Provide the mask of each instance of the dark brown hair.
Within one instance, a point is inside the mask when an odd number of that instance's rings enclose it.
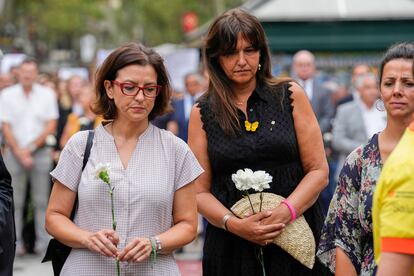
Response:
[[[115,102],[107,96],[106,90],[104,85],[104,81],[107,80],[111,81],[116,79],[118,71],[127,66],[135,64],[143,66],[147,65],[151,65],[157,73],[157,84],[162,87],[160,92],[155,100],[154,107],[149,115],[148,119],[151,120],[158,116],[166,113],[171,110],[170,101],[172,91],[168,75],[161,56],[153,50],[138,43],[129,43],[121,46],[114,50],[105,60],[96,73],[95,82],[95,86],[96,102],[92,108],[93,111],[98,115],[102,115],[104,119],[111,120],[117,118]]]
[[[406,59],[411,60],[414,64],[414,43],[410,42],[401,42],[403,43],[398,43],[391,46],[384,55],[381,61],[379,73],[379,82],[381,85],[383,73],[385,65],[389,62],[396,59]]]
[[[224,72],[219,62],[219,57],[228,53],[234,52],[236,48],[239,34],[245,39],[250,42],[253,49],[258,50],[260,54],[259,62],[262,70],[258,70],[256,74],[258,86],[274,85],[281,81],[274,80],[271,73],[271,59],[270,50],[267,43],[267,39],[263,28],[256,17],[240,9],[232,9],[217,17],[211,25],[207,35],[203,52],[203,60],[210,78],[209,87],[206,94],[211,97],[212,110],[214,114],[219,121],[222,128],[226,134],[234,135],[238,132],[236,130],[240,127],[238,117],[237,108],[234,102],[235,97],[232,90],[232,84]]]

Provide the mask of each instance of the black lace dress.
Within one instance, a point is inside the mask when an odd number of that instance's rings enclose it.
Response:
[[[242,197],[242,193],[237,190],[231,179],[231,175],[240,169],[249,168],[253,170],[264,170],[274,177],[270,189],[264,190],[286,197],[293,191],[304,176],[299,154],[292,114],[293,107],[288,84],[283,83],[273,88],[257,88],[248,99],[247,112],[250,121],[259,121],[259,126],[255,132],[247,132],[244,128],[245,115],[241,110],[239,116],[242,128],[240,136],[234,137],[229,137],[224,134],[212,112],[209,97],[202,97],[199,101],[199,105],[204,129],[207,133],[208,149],[212,172],[211,192],[222,204],[229,208]],[[203,276],[214,275],[244,275],[248,276],[261,275],[261,267],[256,257],[257,249],[256,245],[235,235],[209,224],[208,223],[203,253]],[[306,275],[327,275],[328,271],[317,260],[313,270],[308,269],[274,244],[264,246],[264,259],[267,276],[274,275],[293,276]],[[323,216],[320,204],[317,203],[306,211],[304,215],[312,230],[318,245],[320,232],[323,222]]]

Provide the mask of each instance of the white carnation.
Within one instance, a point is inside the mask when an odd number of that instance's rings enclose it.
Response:
[[[232,180],[235,184],[237,189],[241,191],[246,191],[250,189],[254,189],[256,191],[261,192],[265,189],[271,188],[270,187],[269,183],[272,182],[272,178],[269,174],[264,171],[257,171],[253,172],[251,169],[245,168],[247,169],[237,171],[236,174],[232,174]]]
[[[103,172],[107,172],[109,175],[110,168],[111,170],[110,163],[102,164],[104,163],[98,163],[95,168],[94,174],[96,179],[100,179],[100,173]]]
[[[258,192],[262,192],[265,189],[269,189],[270,187],[269,183],[272,182],[272,176],[265,172],[265,171],[260,170],[254,172],[254,178],[252,186],[253,189]]]

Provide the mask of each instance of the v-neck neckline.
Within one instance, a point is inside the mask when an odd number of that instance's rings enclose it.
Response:
[[[139,145],[143,139],[144,138],[145,138],[152,128],[153,127],[151,123],[149,123],[147,128],[145,129],[143,133],[140,134],[137,140],[136,146],[135,146],[126,166],[126,168],[124,165],[121,158],[120,154],[116,145],[115,139],[112,134],[108,132],[106,128],[101,123],[101,126],[100,126],[105,134],[106,137],[111,141],[111,145],[113,149],[115,152],[116,157],[117,157],[115,162],[119,163],[120,166],[123,172],[125,172],[129,169],[131,161],[133,161],[136,155],[137,150]]]

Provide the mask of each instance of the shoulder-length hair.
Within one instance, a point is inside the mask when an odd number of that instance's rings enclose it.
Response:
[[[203,60],[210,78],[208,90],[206,94],[211,97],[212,110],[219,121],[224,132],[229,135],[236,135],[240,124],[238,118],[237,106],[235,104],[235,96],[232,90],[231,82],[223,71],[219,62],[219,57],[236,50],[239,33],[245,40],[250,42],[253,49],[258,50],[260,54],[259,62],[262,68],[256,72],[257,86],[275,85],[279,82],[272,77],[271,70],[271,56],[264,30],[259,21],[256,17],[240,9],[232,9],[217,17],[211,25],[206,38],[203,53]]]
[[[117,111],[114,101],[108,97],[105,89],[104,82],[106,80],[112,81],[116,79],[119,70],[130,65],[140,65],[142,66],[151,65],[157,73],[157,84],[161,86],[161,90],[155,100],[154,106],[148,117],[149,121],[153,119],[157,116],[167,113],[171,110],[170,101],[172,93],[172,90],[166,69],[164,65],[163,60],[160,55],[150,48],[146,47],[141,44],[135,43],[127,43],[114,50],[105,60],[98,70],[95,77],[95,86],[96,102],[92,109],[97,115],[101,115],[105,120],[114,120],[117,116]]]

